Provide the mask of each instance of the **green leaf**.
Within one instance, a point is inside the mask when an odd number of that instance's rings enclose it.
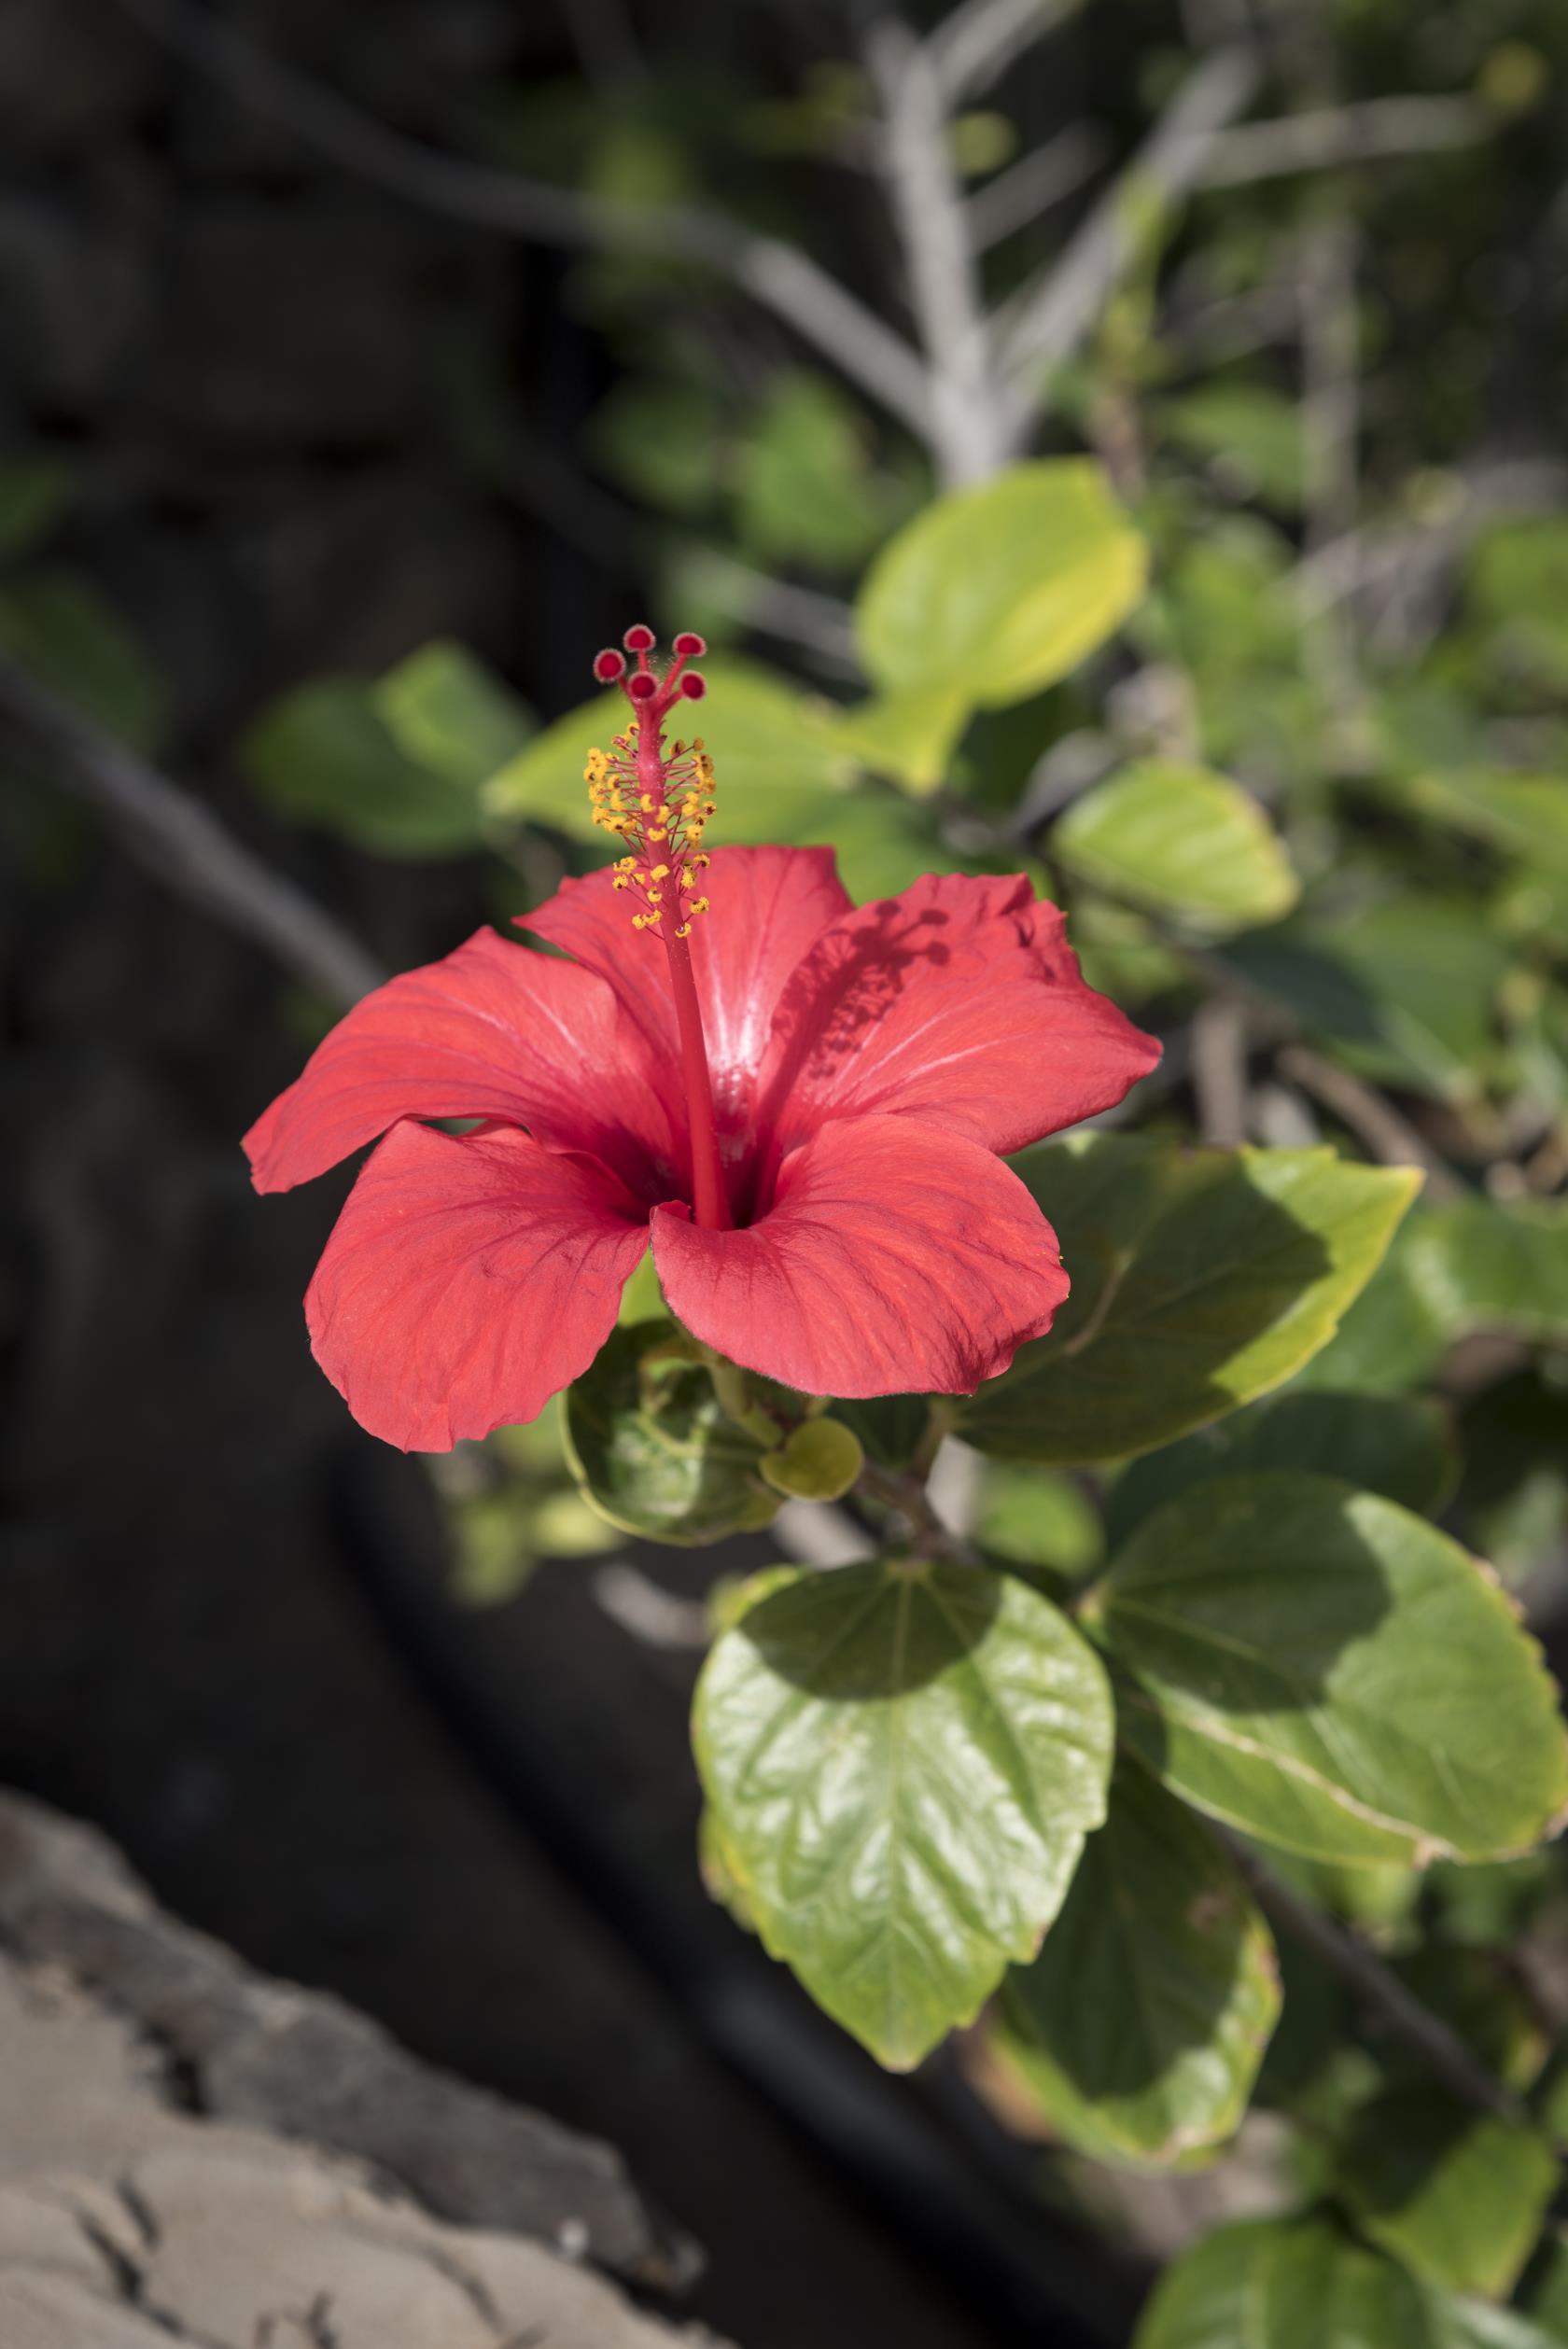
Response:
[[[1541,1657],[1500,1587],[1455,1543],[1393,1503],[1327,1478],[1277,1471],[1196,1487],[1143,1522],[1085,1603],[1085,1619],[1127,1675],[1123,1735],[1169,1787],[1213,1816],[1292,1852],[1350,1864],[1497,1859],[1528,1849],[1550,1830],[1568,1799],[1568,1743]]]
[[[49,534],[70,502],[77,484],[77,468],[62,457],[34,451],[0,457],[0,556],[10,560],[29,552]]]
[[[1438,2089],[1423,2085],[1393,2091],[1363,2107],[1354,2118],[1338,2165],[1337,2186],[1366,2234],[1424,2276],[1451,2289],[1501,2297],[1510,2292],[1533,2249],[1557,2183],[1557,2163],[1550,2149],[1536,2130],[1498,2117],[1466,2111]]]
[[[1015,1164],[1056,1229],[1073,1288],[1049,1335],[1022,1349],[1012,1368],[959,1408],[959,1432],[987,1451],[1063,1464],[1124,1458],[1169,1441],[1284,1381],[1329,1339],[1341,1314],[1371,1276],[1421,1180],[1414,1172],[1343,1163],[1330,1150],[1225,1152],[1186,1149],[1163,1138],[1082,1133],[1027,1154]]]
[[[1001,2006],[1001,2046],[1041,2099],[1056,2130],[1089,2154],[1118,2160],[1169,2162],[1222,2143],[1238,2129],[1281,2004],[1272,1940],[1228,1855],[1206,1828],[1132,1762],[1123,1762],[1113,1777],[1107,1824],[1090,1838],[1061,1912],[1037,1960],[1008,1977]]]
[[[240,757],[256,789],[284,816],[322,828],[371,852],[393,857],[423,858],[464,853],[483,842],[487,826],[475,782],[459,783],[408,753],[377,705],[378,689],[351,678],[320,678],[296,689],[274,703],[241,741]]]
[[[757,1472],[766,1447],[721,1408],[710,1373],[685,1335],[667,1319],[617,1327],[589,1371],[571,1387],[566,1403],[565,1437],[568,1461],[587,1498],[611,1524],[662,1542],[694,1546],[770,1523],[780,1503]]]
[[[1173,442],[1201,458],[1212,459],[1225,482],[1242,496],[1254,495],[1283,513],[1296,512],[1302,500],[1304,460],[1301,410],[1296,403],[1261,386],[1239,383],[1211,385],[1166,404],[1157,412],[1157,424]]]
[[[1425,890],[1367,908],[1334,927],[1297,925],[1239,941],[1225,952],[1245,979],[1272,995],[1350,1067],[1372,1078],[1457,1102],[1473,1097],[1481,1087],[1484,1066],[1493,1054],[1495,1007],[1510,966],[1510,952],[1472,898],[1444,898]]]
[[[704,664],[709,690],[699,710],[693,705],[690,721],[716,760],[720,836],[733,843],[792,838],[789,826],[805,804],[819,811],[825,794],[844,790],[853,776],[853,762],[836,741],[833,711],[756,664],[717,654]],[[491,778],[484,794],[486,805],[497,816],[538,821],[596,844],[603,837],[592,826],[583,772],[587,750],[625,733],[632,720],[624,695],[617,689],[581,706],[546,729]]]
[[[1530,1367],[1490,1386],[1467,1404],[1461,1421],[1466,1465],[1457,1502],[1457,1513],[1463,1536],[1483,1551],[1507,1581],[1516,1583],[1532,1573],[1547,1569],[1568,1544],[1568,1393]]]
[[[946,776],[952,753],[970,716],[971,703],[965,689],[945,682],[930,690],[918,687],[869,698],[847,709],[838,721],[837,739],[872,773],[887,776],[918,797],[936,790]]]
[[[1087,1831],[1103,1819],[1114,1723],[1103,1671],[1093,1653],[1051,1604],[1021,1583],[981,1570],[890,1560],[774,1582],[712,1650],[698,1685],[693,1725],[698,1765],[730,1867],[768,1951],[790,1964],[820,2006],[891,2069],[912,2068],[951,2027],[970,2021],[1010,1962],[1030,1958],[1061,1903]]]
[[[1568,684],[1568,520],[1544,514],[1498,523],[1478,537],[1472,552],[1469,585],[1472,604],[1478,616],[1494,631],[1494,649],[1508,672],[1551,686]]]
[[[889,519],[889,486],[871,468],[861,412],[828,378],[797,371],[779,380],[737,444],[735,462],[738,532],[744,546],[766,565],[800,561],[830,571],[858,566],[883,533]]]
[[[1080,1483],[1062,1472],[992,1461],[986,1463],[975,1529],[977,1538],[988,1553],[1029,1566],[1042,1566],[1073,1580],[1100,1564],[1104,1555],[1104,1534],[1099,1512]]]
[[[163,729],[165,698],[161,678],[114,608],[88,583],[66,571],[35,570],[0,589],[0,646],[41,684],[133,748],[146,752],[156,748]]]
[[[1527,860],[1531,866],[1561,877],[1568,876],[1568,786],[1561,776],[1522,776],[1502,771],[1460,770],[1429,771],[1389,787],[1408,808]]]
[[[1064,677],[1113,633],[1143,594],[1145,548],[1092,462],[1053,459],[1016,466],[989,482],[940,496],[893,538],[874,564],[856,605],[856,627],[864,665],[875,684],[884,692],[959,688],[975,706],[995,707],[1020,700]]]
[[[1387,1252],[1360,1295],[1353,1300],[1337,1332],[1298,1376],[1295,1385],[1319,1390],[1378,1394],[1395,1392],[1421,1384],[1436,1371],[1448,1349],[1449,1332],[1411,1275],[1410,1243],[1425,1216],[1421,1208],[1397,1228]]]
[[[1443,1405],[1430,1399],[1295,1389],[1269,1398],[1135,1462],[1117,1479],[1108,1504],[1107,1539],[1114,1550],[1144,1517],[1194,1485],[1220,1476],[1282,1468],[1321,1473],[1389,1498],[1421,1514],[1432,1514],[1450,1491],[1457,1471],[1450,1419]]]
[[[1111,895],[1217,935],[1268,923],[1291,910],[1299,886],[1281,844],[1262,809],[1239,785],[1202,767],[1151,758],[1127,767],[1087,791],[1069,807],[1051,833],[1051,851],[1071,874]]]
[[[389,672],[371,690],[371,704],[405,756],[462,791],[474,791],[520,750],[535,728],[528,708],[460,643],[439,639],[428,643]]]
[[[1453,1335],[1478,1329],[1496,1329],[1528,1341],[1554,1344],[1568,1341],[1568,1200],[1505,1206],[1478,1196],[1424,1214],[1410,1238],[1410,1277],[1438,1320]]]
[[[1250,2221],[1217,2229],[1168,2270],[1144,2311],[1132,2349],[1551,2349],[1547,2338],[1526,2319],[1420,2283],[1394,2260],[1354,2240],[1334,2216],[1321,2213],[1303,2217]]]

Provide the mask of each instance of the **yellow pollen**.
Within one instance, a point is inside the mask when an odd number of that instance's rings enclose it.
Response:
[[[678,926],[675,933],[678,938],[682,939],[689,937],[692,926],[690,920]]]
[[[667,864],[662,863],[652,868],[651,878],[654,881],[662,881],[669,876],[670,869]]]

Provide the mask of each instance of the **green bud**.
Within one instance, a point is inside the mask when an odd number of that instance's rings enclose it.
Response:
[[[798,1425],[782,1447],[763,1456],[758,1464],[762,1475],[774,1489],[789,1497],[819,1501],[838,1500],[855,1483],[864,1461],[861,1444],[852,1430],[836,1419],[818,1418]]]

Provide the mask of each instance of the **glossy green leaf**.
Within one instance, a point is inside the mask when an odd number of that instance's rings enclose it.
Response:
[[[701,736],[715,761],[719,809],[715,836],[730,842],[756,842],[793,837],[789,826],[805,804],[819,810],[825,795],[844,790],[853,776],[853,762],[835,738],[833,711],[757,664],[717,654],[703,664],[710,690],[703,703],[689,712],[689,731]],[[595,697],[543,731],[491,778],[483,796],[497,816],[539,821],[597,844],[604,838],[591,824],[583,768],[589,748],[606,748],[631,724],[624,694],[617,690]]]
[[[1009,1976],[1002,1998],[999,2044],[1040,2099],[1057,2132],[1090,2154],[1117,2160],[1169,2162],[1225,2142],[1239,2126],[1281,2003],[1272,1940],[1226,1852],[1185,1806],[1167,1794],[1136,1763],[1123,1762],[1113,1778],[1107,1824],[1090,1838],[1063,1908],[1036,1961]]]
[[[320,678],[286,694],[250,729],[241,745],[241,759],[255,787],[281,814],[335,833],[375,854],[413,858],[460,854],[481,844],[487,827],[475,779],[461,784],[409,754],[376,705],[376,689],[355,678]]]
[[[763,1594],[715,1644],[698,1685],[693,1725],[698,1764],[729,1865],[766,1948],[791,1966],[818,2002],[891,2069],[912,2067],[953,2027],[971,2020],[1009,1964],[1031,1957],[1061,1904],[1087,1831],[1103,1819],[1114,1723],[1102,1666],[1059,1612],[1022,1583],[981,1570],[890,1560],[764,1583]]]
[[[1568,1200],[1505,1206],[1479,1195],[1424,1214],[1410,1239],[1410,1276],[1440,1321],[1455,1335],[1477,1329],[1499,1329],[1525,1340],[1553,1343],[1568,1342]]]
[[[1349,1864],[1498,1858],[1528,1849],[1551,1830],[1568,1800],[1568,1741],[1541,1655],[1500,1587],[1451,1540],[1392,1503],[1325,1477],[1274,1472],[1196,1487],[1143,1522],[1086,1602],[1084,1618],[1126,1674],[1122,1733],[1168,1786],[1212,1815],[1289,1851]]]
[[[1356,2115],[1338,2163],[1337,2187],[1366,2233],[1422,2275],[1453,2290],[1501,2297],[1511,2290],[1533,2249],[1557,2183],[1557,2161],[1544,2138],[1532,2127],[1461,2107],[1439,2089],[1423,2085],[1395,2090],[1365,2106]]]
[[[535,728],[528,708],[460,643],[440,639],[429,642],[382,678],[371,691],[371,703],[403,754],[462,791],[474,791],[518,752]]]
[[[1065,676],[1112,635],[1142,596],[1145,550],[1094,463],[1052,458],[1020,465],[986,483],[942,496],[895,536],[874,564],[856,604],[857,633],[866,671],[883,692],[958,687],[975,706],[995,707],[1022,699]]]
[[[1284,1381],[1331,1337],[1340,1315],[1369,1279],[1421,1180],[1413,1172],[1343,1163],[1329,1150],[1224,1152],[1185,1148],[1164,1139],[1085,1132],[1027,1154],[1015,1164],[1056,1229],[1073,1288],[1049,1335],[1022,1349],[1012,1368],[959,1408],[959,1432],[986,1451],[1065,1464],[1127,1457],[1169,1441]]]
[[[1127,767],[1073,802],[1051,832],[1051,852],[1071,875],[1115,897],[1217,936],[1273,921],[1292,909],[1299,886],[1281,840],[1261,808],[1239,785],[1200,766],[1150,758]]]
[[[588,1372],[570,1388],[564,1432],[568,1459],[586,1496],[612,1525],[667,1543],[694,1546],[768,1524],[778,1508],[780,1498],[761,1480],[758,1462],[767,1447],[723,1413],[710,1374],[691,1343],[668,1320],[618,1326]]]
[[[1393,2258],[1355,2240],[1341,2221],[1327,2212],[1295,2218],[1253,2220],[1221,2228],[1209,2234],[1168,2270],[1143,2312],[1132,2349],[1549,2349],[1548,2338],[1526,2318],[1421,2282]]]
[[[126,623],[92,585],[65,570],[34,570],[0,588],[0,647],[42,685],[137,750],[154,749],[162,731],[165,699],[162,683]]]
[[[1450,1419],[1443,1405],[1426,1397],[1360,1395],[1293,1387],[1133,1463],[1117,1480],[1108,1503],[1107,1536],[1113,1549],[1126,1540],[1141,1519],[1194,1485],[1219,1476],[1283,1468],[1320,1473],[1393,1500],[1421,1514],[1432,1514],[1448,1495],[1457,1472]]]

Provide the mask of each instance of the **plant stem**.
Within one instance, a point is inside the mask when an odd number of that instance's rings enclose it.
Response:
[[[1303,1898],[1240,1839],[1220,1829],[1239,1870],[1270,1920],[1313,1953],[1345,1984],[1365,2008],[1393,2037],[1422,2060],[1436,2079],[1461,2101],[1475,2109],[1519,2121],[1526,2117],[1522,2101],[1495,2077],[1450,2026],[1412,1993],[1386,1963],[1355,1934]]]

